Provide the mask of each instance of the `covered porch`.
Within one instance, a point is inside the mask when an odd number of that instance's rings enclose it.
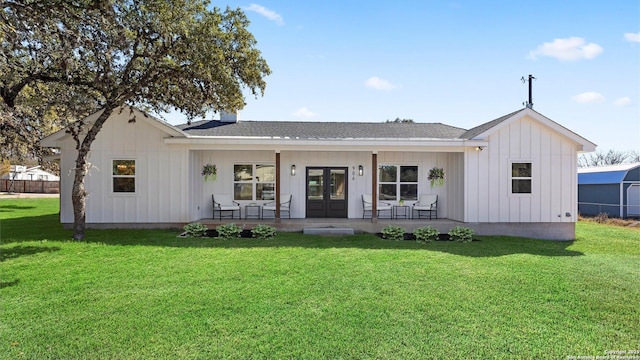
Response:
[[[190,151],[191,175],[191,219],[204,221],[213,218],[212,195],[226,195],[232,197],[241,209],[241,219],[245,218],[250,206],[253,213],[283,195],[291,199],[289,211],[284,213],[278,209],[269,215],[280,219],[283,223],[298,224],[294,220],[318,223],[352,222],[365,224],[378,222],[377,211],[364,210],[362,195],[374,199],[374,210],[381,201],[386,205],[396,207],[405,204],[409,211],[421,194],[437,195],[437,217],[457,221],[464,221],[464,206],[465,152],[470,150],[464,147],[414,147],[410,149],[394,148],[367,152],[360,147],[347,147],[334,151],[311,151],[304,147],[289,149],[255,150],[217,149],[208,147],[204,149],[194,149]],[[444,183],[433,187],[428,178],[429,172],[433,167],[443,168],[446,175]],[[217,167],[217,178],[213,181],[202,179],[199,170],[210,163]],[[413,226],[425,219],[408,221],[409,226]],[[364,229],[379,228],[373,225],[359,225]],[[395,219],[391,223],[398,223],[403,220]],[[380,218],[383,225],[388,219]],[[389,214],[379,214],[383,217]]]

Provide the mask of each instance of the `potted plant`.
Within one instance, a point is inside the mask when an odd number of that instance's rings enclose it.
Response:
[[[428,179],[431,183],[431,187],[436,186],[443,186],[444,184],[445,173],[443,168],[440,168],[436,166],[436,167],[431,168],[429,171]]]
[[[210,180],[215,181],[217,178],[217,169],[215,164],[205,164],[202,169],[202,176],[204,176],[206,182]]]
[[[399,205],[402,206],[404,206],[404,199],[400,199],[399,201]]]

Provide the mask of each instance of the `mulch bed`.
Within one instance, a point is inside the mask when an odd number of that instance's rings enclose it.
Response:
[[[218,232],[214,229],[207,229],[205,237],[214,238],[218,237]],[[253,234],[252,234],[251,230],[246,229],[241,231],[240,238],[253,238]],[[416,236],[412,233],[404,233],[404,240],[409,241],[416,241]],[[439,237],[437,241],[451,241],[449,234],[444,233],[438,235]],[[386,240],[386,237],[381,233],[376,233],[375,235],[380,238]],[[477,241],[477,239],[473,239],[473,241]]]
[[[404,240],[411,241],[416,241],[416,236],[412,233],[404,233]],[[437,241],[451,241],[449,234],[443,233],[445,234],[439,234],[438,237],[439,237]],[[386,237],[381,233],[376,233],[375,235],[382,239],[386,239]]]
[[[242,230],[240,234],[240,238],[252,238],[253,236],[251,230],[245,229],[246,230]],[[213,229],[208,229],[206,232],[205,238],[206,237],[211,237],[213,238],[218,237],[218,233],[217,230]]]

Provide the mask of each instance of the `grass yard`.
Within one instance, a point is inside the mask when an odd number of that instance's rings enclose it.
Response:
[[[177,231],[139,230],[88,230],[86,243],[70,242],[71,234],[58,223],[58,199],[0,199],[0,359],[119,359],[302,358],[306,359],[417,358],[458,359],[481,358],[565,359],[570,356],[604,356],[610,351],[640,350],[640,230],[583,222],[578,223],[576,242],[558,242],[502,237],[484,237],[473,243],[438,242],[427,244],[381,240],[373,235],[321,237],[284,233],[269,241],[176,238]]]

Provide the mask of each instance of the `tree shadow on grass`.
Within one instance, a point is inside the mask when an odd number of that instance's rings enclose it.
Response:
[[[12,212],[18,210],[27,210],[37,208],[34,206],[27,206],[9,205],[0,205],[0,212]]]
[[[470,243],[444,242],[434,242],[428,246],[432,250],[450,254],[469,257],[497,257],[518,254],[524,254],[553,257],[564,256],[572,257],[575,256],[583,256],[585,253],[567,249],[575,242],[571,241],[556,241],[514,237],[502,236],[482,236]]]
[[[252,238],[225,239],[215,238],[191,238],[177,237],[175,232],[170,238],[165,235],[171,231],[147,230],[131,230],[137,233],[129,233],[125,236],[105,236],[107,233],[93,232],[86,240],[90,242],[97,242],[109,245],[137,245],[200,248],[223,248],[227,249],[240,248],[277,248],[290,247],[323,249],[336,248],[347,248],[381,250],[387,249],[395,250],[432,251],[448,253],[454,255],[472,257],[495,257],[516,254],[526,254],[544,256],[580,256],[585,254],[580,252],[566,249],[574,243],[570,241],[554,241],[509,237],[483,237],[470,243],[462,243],[450,241],[438,241],[425,244],[414,241],[404,241],[383,240],[373,234],[360,234],[348,236],[332,236],[304,235],[300,233],[279,233],[275,238],[268,240],[263,240]],[[159,235],[154,237],[154,232]]]
[[[46,214],[48,215],[31,216],[3,219],[0,220],[0,243],[6,243],[45,240],[57,240],[62,241],[71,239],[71,231],[65,230],[59,222],[59,218],[58,214]]]
[[[5,260],[15,259],[22,256],[27,256],[45,252],[53,252],[58,251],[62,248],[55,246],[51,247],[45,246],[26,246],[18,245],[11,248],[4,248],[0,249],[0,262],[7,261]]]
[[[414,241],[396,241],[379,239],[375,234],[360,234],[349,236],[323,236],[280,232],[274,239],[264,240],[245,238],[227,240],[216,238],[187,238],[177,237],[179,230],[137,229],[112,229],[106,230],[86,229],[86,242],[123,246],[149,246],[191,248],[273,248],[291,247],[324,249],[335,248],[347,248],[381,250],[385,249],[423,251],[434,251],[469,257],[495,257],[516,254],[527,254],[545,256],[580,256],[584,253],[566,249],[574,243],[570,241],[552,241],[510,237],[477,237],[481,240],[469,243],[460,243],[449,241],[438,241],[427,244],[418,243]],[[63,228],[56,213],[46,215],[2,220],[1,237],[3,243],[35,241],[42,240],[71,242],[72,232]]]
[[[0,281],[0,289],[12,286],[18,285],[20,281],[19,279],[16,279],[12,281]]]

